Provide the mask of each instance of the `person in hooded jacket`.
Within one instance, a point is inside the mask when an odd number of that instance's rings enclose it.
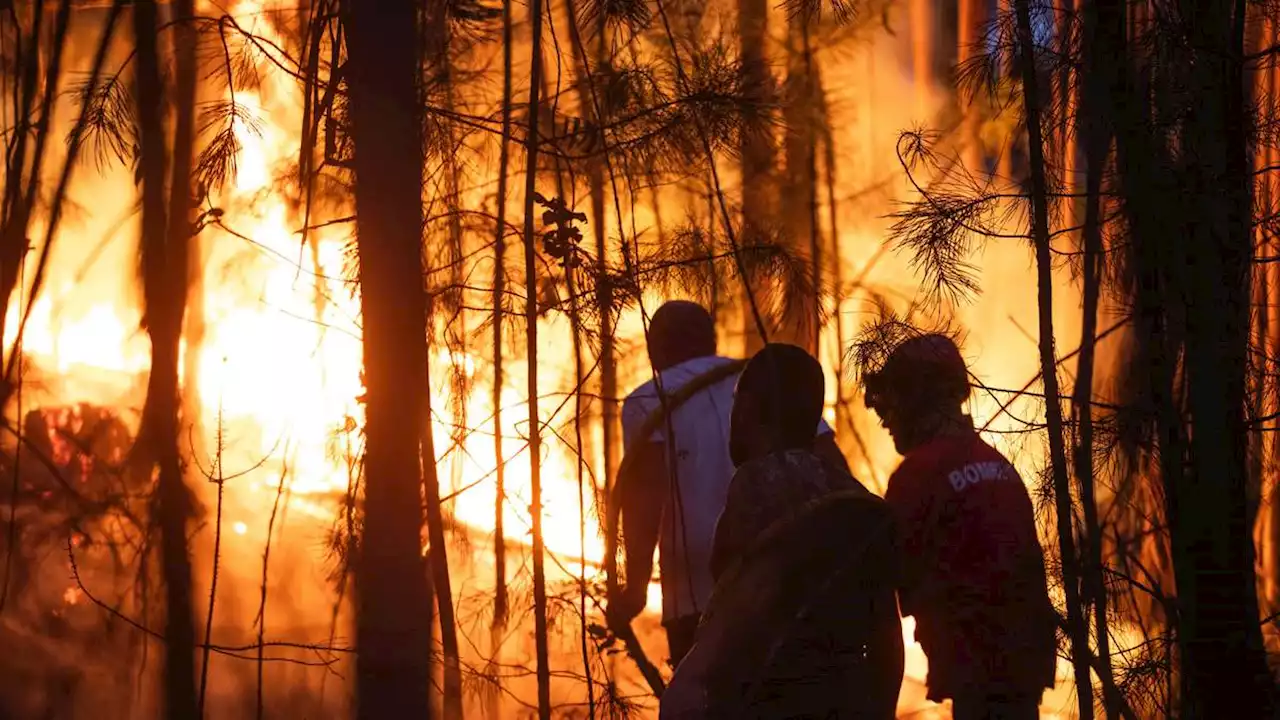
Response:
[[[902,615],[916,617],[916,638],[928,658],[928,698],[938,702],[951,698],[955,720],[1035,720],[1043,691],[1055,684],[1057,618],[1047,591],[1046,571],[1029,493],[1017,470],[1002,454],[982,439],[963,407],[971,391],[967,367],[955,342],[942,334],[915,335],[894,349],[880,369],[864,374],[866,405],[878,414],[904,460],[889,480],[885,498],[896,517],[903,556],[899,592]]]

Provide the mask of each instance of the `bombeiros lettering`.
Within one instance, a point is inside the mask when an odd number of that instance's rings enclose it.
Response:
[[[948,476],[949,482],[954,491],[959,492],[985,481],[999,480],[1006,479],[1012,469],[1006,461],[985,461],[981,462],[970,463],[952,472]]]

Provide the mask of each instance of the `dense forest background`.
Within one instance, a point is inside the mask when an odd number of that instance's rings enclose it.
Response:
[[[1059,685],[1043,699],[1048,718],[1264,717],[1271,711],[1280,641],[1280,508],[1272,501],[1280,468],[1276,112],[1279,5],[1245,0],[734,0],[228,0],[12,0],[0,3],[0,101],[5,155],[0,214],[1,503],[0,717],[654,717],[667,669],[656,601],[621,638],[604,622],[607,500],[622,456],[619,399],[651,375],[643,340],[648,315],[666,298],[694,298],[714,311],[724,355],[745,356],[767,339],[807,346],[828,369],[828,415],[858,477],[878,493],[900,458],[857,392],[857,375],[902,334],[943,327],[960,333],[977,389],[969,408],[987,438],[1016,461],[1037,498],[1061,623]],[[899,717],[949,718],[924,698],[925,661],[906,624],[908,659]]]

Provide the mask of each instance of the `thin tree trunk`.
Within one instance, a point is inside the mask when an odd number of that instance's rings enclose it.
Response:
[[[585,488],[586,468],[583,447],[583,429],[585,410],[583,397],[587,376],[583,360],[584,349],[582,339],[581,319],[577,310],[577,298],[578,288],[573,275],[574,269],[565,267],[566,289],[571,299],[569,306],[574,360],[575,386],[574,396],[575,412],[574,419],[576,471],[580,517],[579,532],[581,573],[579,577],[580,647],[587,690],[589,718],[595,718],[596,712],[595,690],[589,649],[590,637],[588,628],[586,562],[586,525],[587,509]]]
[[[762,132],[750,132],[743,135],[741,153],[742,195],[742,239],[745,246],[756,244],[774,221],[774,152],[772,138]],[[746,86],[752,88],[762,87],[771,80],[766,52],[769,0],[738,0],[738,17],[740,37],[740,64]],[[743,312],[743,356],[750,356],[763,345],[762,331],[756,318],[750,310]],[[751,278],[743,277],[744,297],[750,292]],[[714,157],[707,157],[709,163],[715,163]]]
[[[787,313],[781,325],[778,339],[802,346],[815,355],[819,352],[818,341],[821,330],[821,307],[820,303],[821,267],[820,229],[817,216],[816,137],[817,96],[815,71],[810,40],[809,18],[806,13],[795,13],[789,22],[787,47],[788,57],[787,102],[783,105],[786,131],[785,152],[785,176],[782,188],[786,235],[791,247],[808,255],[811,288],[788,287]]]
[[[1103,554],[1103,529],[1100,524],[1095,493],[1093,392],[1104,250],[1102,208],[1103,180],[1113,133],[1109,101],[1117,86],[1114,63],[1110,61],[1111,44],[1100,36],[1097,7],[1091,3],[1083,6],[1087,72],[1083,73],[1084,98],[1078,115],[1074,115],[1085,143],[1086,178],[1084,227],[1082,240],[1084,260],[1083,277],[1083,316],[1074,403],[1078,432],[1074,459],[1085,523],[1085,566],[1083,574],[1086,594],[1093,604],[1097,665],[1108,720],[1117,720],[1122,699],[1115,696],[1107,612],[1108,601]]]
[[[443,5],[427,4],[424,27],[424,59],[429,81],[437,85],[447,116],[441,120],[445,135],[444,158],[445,205],[447,210],[449,285],[443,294],[446,346],[450,353],[450,401],[453,417],[450,465],[456,485],[460,485],[465,442],[467,435],[466,406],[467,384],[464,368],[456,361],[454,353],[465,352],[466,322],[463,295],[465,251],[461,217],[458,151],[451,117],[455,107],[449,22]],[[444,529],[444,514],[438,479],[435,483],[427,482],[425,489],[432,581],[437,607],[443,657],[443,712],[445,720],[462,720],[462,688],[459,646]],[[432,420],[429,413],[423,420],[425,427],[422,448],[422,463],[435,466]]]
[[[509,149],[511,140],[513,37],[512,0],[502,0],[503,76],[502,127],[500,144],[496,206],[496,225],[494,237],[492,286],[492,342],[493,378],[492,393],[495,469],[494,547],[494,602],[490,638],[490,652],[494,662],[501,663],[503,637],[505,633],[509,609],[506,574],[506,541],[504,523],[505,495],[505,462],[502,417],[502,391],[505,383],[503,330],[505,321],[506,242],[509,165]],[[495,691],[488,716],[496,720],[499,706],[498,695]]]
[[[1078,114],[1079,96],[1079,84],[1083,82],[1075,73],[1071,64],[1064,62],[1057,73],[1058,105],[1063,109],[1060,114],[1055,148],[1060,154],[1060,186],[1063,196],[1058,203],[1063,226],[1076,227],[1078,177],[1078,154],[1077,133],[1073,131],[1073,123]],[[1086,0],[1061,0],[1055,14],[1058,52],[1061,58],[1078,57],[1073,45],[1077,12]]]
[[[1068,625],[1070,633],[1080,720],[1091,720],[1094,711],[1087,627],[1081,613],[1077,556],[1074,537],[1074,523],[1058,382],[1053,320],[1053,277],[1052,254],[1041,110],[1029,0],[1014,0],[1025,120],[1027,126],[1030,167],[1033,240],[1036,248],[1040,358],[1046,403],[1046,418],[1055,501],[1058,538]]]
[[[600,327],[600,352],[599,361],[605,493],[610,485],[620,459],[621,441],[618,419],[618,385],[613,320],[613,288],[608,279],[609,248],[606,209],[606,171],[604,157],[588,159],[586,170],[590,198],[591,224],[594,231],[596,266],[596,301]],[[603,136],[605,120],[597,116],[590,83],[597,82],[585,60],[585,48],[572,48],[570,52],[575,75],[579,105],[588,127],[596,128]],[[605,72],[608,68],[606,39],[607,32],[601,12],[601,21],[594,30],[595,43],[592,49],[596,72]],[[576,0],[566,0],[566,11],[571,27],[573,44],[581,45],[583,33],[577,28],[578,14]],[[601,142],[599,152],[606,152]],[[652,186],[657,194],[657,184]]]
[[[1012,131],[1007,135],[1001,138],[1003,145],[999,150],[997,165],[997,174],[1002,183],[1012,183],[1014,171],[1014,149],[1016,145],[1016,134]],[[1014,61],[1001,51],[1001,57],[997,57],[997,74],[1006,77],[1014,74],[1015,70],[1012,66]],[[1012,0],[997,0],[998,12],[997,16],[999,20],[996,26],[1001,26],[1012,11]]]
[[[431,602],[421,550],[422,487],[438,484],[435,462],[422,463],[420,453],[435,457],[425,425],[430,414],[425,293],[423,289],[421,180],[423,165],[417,74],[417,6],[412,0],[359,0],[344,7],[348,47],[349,108],[354,157],[359,272],[361,283],[366,395],[366,436],[364,520],[357,566],[356,670],[357,718],[429,717],[431,677]]]
[[[822,98],[823,128],[822,144],[825,175],[825,184],[830,240],[830,265],[832,274],[833,310],[836,338],[836,378],[845,378],[845,361],[846,335],[842,310],[845,295],[843,258],[839,228],[839,207],[836,195],[837,180],[835,143],[831,127],[831,120],[825,92],[819,75],[817,95]],[[845,383],[836,382],[836,392],[835,435],[838,440],[845,440],[856,432],[846,407],[847,399],[844,394]]]
[[[534,206],[536,190],[538,143],[539,92],[542,81],[542,31],[544,8],[542,0],[531,0],[530,17],[532,30],[530,94],[526,143],[526,168],[523,229],[525,288],[526,351],[528,420],[531,496],[534,610],[538,712],[540,720],[551,720],[549,649],[544,547],[542,530],[541,465],[541,432],[538,395],[537,301],[538,287]]]
[[[166,208],[166,141],[163,118],[163,89],[158,48],[159,23],[155,0],[137,0],[133,15],[137,53],[135,82],[142,182],[142,266],[147,325],[152,339],[151,368],[144,419],[147,431],[143,437],[158,468],[158,513],[160,517],[162,565],[166,600],[165,643],[165,714],[172,719],[197,717],[197,693],[195,681],[195,636],[190,552],[186,534],[193,501],[183,478],[179,449],[179,347],[186,295],[187,253],[191,239],[190,194],[194,101],[189,52],[180,57],[179,98],[176,140],[173,167],[173,206]]]
[[[622,439],[619,421],[619,391],[615,342],[613,286],[608,277],[608,262],[610,255],[608,240],[608,222],[605,209],[606,193],[605,162],[602,157],[598,162],[592,162],[589,169],[592,221],[596,229],[596,240],[598,311],[600,326],[600,384],[602,400],[602,422],[604,473],[604,490],[606,494],[615,477],[622,453]],[[597,71],[608,66],[607,32],[602,16],[596,30],[595,54]],[[608,152],[603,142],[607,118],[595,117],[595,102],[586,102],[584,108],[593,108],[591,116],[601,133],[602,144],[601,151]]]
[[[1264,576],[1266,580],[1268,610],[1273,613],[1280,604],[1280,497],[1277,493],[1280,483],[1277,475],[1280,469],[1280,419],[1272,420],[1267,458],[1270,480],[1268,493],[1263,499],[1267,522],[1267,531],[1264,536]],[[1280,264],[1268,263],[1267,268],[1269,282],[1268,299],[1270,311],[1266,345],[1271,363],[1268,367],[1268,374],[1275,374],[1280,360]],[[1265,70],[1266,121],[1270,123],[1276,122],[1277,67],[1270,63]],[[1271,212],[1276,212],[1278,183],[1269,178],[1266,187],[1266,208]],[[1270,413],[1280,412],[1280,388],[1274,379],[1270,394],[1271,402]],[[1269,141],[1265,149],[1265,165],[1269,167],[1277,162],[1277,148]],[[1264,36],[1268,45],[1273,45],[1277,42],[1276,22],[1268,22]],[[1269,255],[1280,254],[1280,244],[1273,233],[1268,242]]]
[[[820,217],[818,154],[819,137],[817,117],[822,101],[822,92],[817,67],[814,59],[810,27],[806,22],[802,30],[802,45],[808,83],[808,115],[806,126],[806,159],[805,168],[807,192],[806,210],[808,218],[811,283],[810,314],[812,325],[812,355],[820,357],[824,314],[823,300],[824,294],[824,258]],[[832,202],[834,216],[834,198],[829,198]],[[838,244],[838,239],[834,239],[833,244]]]
[[[430,550],[428,557],[431,573],[431,587],[434,591],[438,611],[444,664],[443,675],[443,712],[446,720],[459,720],[462,716],[462,690],[459,648],[452,595],[442,508],[429,403],[423,408],[424,428],[420,451],[424,474],[425,507]],[[436,482],[425,479],[434,477]]]

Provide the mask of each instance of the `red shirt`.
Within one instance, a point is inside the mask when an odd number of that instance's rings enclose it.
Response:
[[[1043,552],[1038,540],[1031,499],[1016,469],[995,449],[973,432],[935,439],[910,452],[890,480],[885,497],[897,518],[904,557],[900,593],[902,613],[916,617],[916,637],[929,659],[929,699],[953,698],[958,692],[1038,693],[1053,685],[1056,649],[1056,619],[1047,591]]]

